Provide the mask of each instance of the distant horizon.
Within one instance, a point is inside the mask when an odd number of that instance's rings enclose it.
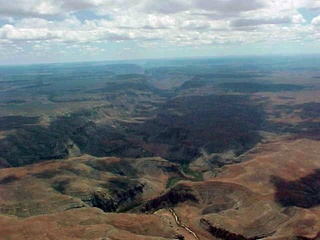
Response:
[[[178,60],[190,60],[194,59],[195,60],[206,59],[210,60],[211,59],[216,59],[231,58],[229,59],[238,58],[255,58],[278,57],[320,57],[320,53],[306,53],[296,54],[293,53],[289,54],[265,54],[253,55],[255,54],[247,55],[234,55],[212,56],[198,56],[176,57],[170,57],[150,58],[124,59],[114,60],[110,59],[104,60],[79,61],[44,62],[26,63],[21,63],[17,64],[13,63],[9,64],[4,64],[0,63],[0,68],[7,67],[31,66],[44,65],[50,65],[71,64],[77,64],[108,63],[112,64],[125,63],[129,63],[133,64],[134,62],[141,61],[158,61],[165,60],[163,61]]]

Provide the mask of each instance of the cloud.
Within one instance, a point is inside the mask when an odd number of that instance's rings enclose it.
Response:
[[[92,21],[81,22],[76,17],[72,17],[59,22],[49,21],[44,19],[34,18],[23,19],[14,25],[6,24],[0,28],[0,40],[7,40],[13,42],[19,42],[41,41],[67,42],[82,42],[109,41],[119,41],[130,40],[136,38],[135,33],[117,28],[108,27],[104,27]]]
[[[60,6],[56,2],[49,0],[16,0],[14,1],[0,0],[0,16],[20,17],[52,15],[57,14],[60,12]]]
[[[123,0],[16,0],[12,1],[4,0],[0,0],[0,16],[21,17],[45,17],[71,14],[76,12],[81,11],[91,10],[97,12],[111,12],[116,9],[126,9],[137,6],[144,2],[140,0],[129,0],[131,1]]]
[[[188,10],[192,6],[191,1],[187,0],[167,0],[165,1],[146,1],[146,3],[143,7],[143,10],[150,13],[155,12],[161,13],[164,14],[170,14],[177,13]]]
[[[201,30],[203,31],[208,30],[213,27],[212,26],[210,23],[211,22],[200,20],[191,20],[183,22],[181,27],[184,29],[191,30]]]
[[[16,41],[20,41],[39,40],[45,40],[52,39],[54,38],[48,30],[39,31],[34,29],[18,29],[11,25],[6,24],[8,25],[4,25],[0,30],[0,33],[1,39],[4,39]]]
[[[313,19],[311,22],[311,24],[318,26],[320,26],[320,15],[314,18]]]
[[[0,0],[0,43],[1,49],[10,49],[18,54],[22,49],[30,54],[34,52],[42,53],[56,51],[53,46],[65,46],[64,51],[72,51],[67,46],[78,45],[82,52],[90,52],[101,53],[95,45],[100,44],[107,46],[110,42],[119,43],[126,43],[131,46],[158,48],[164,49],[168,48],[214,46],[225,46],[253,43],[273,44],[277,42],[285,43],[304,41],[315,41],[319,39],[318,35],[320,16],[306,21],[299,11],[300,8],[311,9],[316,17],[316,10],[320,8],[320,0],[189,0],[165,0],[161,1],[147,0],[18,0],[11,1]]]
[[[266,5],[263,1],[257,0],[218,0],[214,1],[202,0],[196,0],[194,4],[197,8],[204,10],[207,10],[221,12],[227,13],[228,12],[236,13],[250,11],[259,9],[265,7]]]
[[[302,15],[301,14],[297,14],[293,16],[292,15],[291,21],[292,19],[292,23],[297,24],[301,24],[306,22],[306,21]]]
[[[237,19],[232,21],[230,25],[232,26],[230,27],[241,27],[256,26],[261,25],[280,24],[287,24],[291,23],[291,19],[288,17],[282,17],[284,18],[279,18],[261,19]]]
[[[193,0],[195,1],[187,0],[168,0],[164,1],[147,1],[143,8],[149,12],[156,12],[166,14],[172,14],[181,12],[185,11],[196,10],[202,10],[218,12],[230,13],[237,13],[255,10],[261,8],[265,7],[265,3],[261,0],[217,0],[213,1],[203,0]]]

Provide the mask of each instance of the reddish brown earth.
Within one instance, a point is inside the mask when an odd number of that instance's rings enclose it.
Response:
[[[312,197],[310,190],[313,181],[317,188],[319,181],[319,175],[314,176],[314,179],[309,182],[304,182],[303,179],[314,174],[320,167],[320,142],[305,139],[289,141],[287,140],[281,141],[277,141],[263,144],[257,148],[257,153],[247,155],[250,160],[246,162],[229,166],[214,180],[208,180],[213,184],[229,184],[233,192],[231,195],[235,197],[237,205],[220,213],[212,213],[203,217],[215,226],[220,227],[234,233],[238,233],[247,237],[252,237],[262,235],[266,236],[270,235],[269,239],[278,239],[298,236],[315,237],[320,230],[319,198],[312,204],[305,206],[304,204],[306,200]],[[280,180],[292,184],[279,184]],[[239,193],[246,191],[244,197]]]
[[[94,194],[102,193],[105,199],[115,198],[118,193],[110,191],[109,182],[123,179],[121,175],[110,172],[96,170],[89,166],[102,167],[111,171],[118,171],[121,165],[116,165],[122,160],[115,158],[94,158],[90,156],[84,156],[80,158],[75,158],[62,161],[48,162],[33,165],[26,167],[6,169],[0,170],[0,178],[2,183],[0,191],[0,204],[1,218],[0,239],[171,239],[178,235],[180,230],[172,227],[158,215],[114,213],[105,213],[100,209],[92,207],[89,201]],[[129,186],[122,185],[123,190],[135,195],[129,204],[157,196],[164,190],[166,181],[171,173],[167,173],[165,169],[174,165],[160,158],[132,160],[127,168],[131,165],[135,167],[136,181],[145,186],[142,194],[137,188],[136,193],[131,189],[136,183],[127,179]],[[66,183],[63,190],[56,185],[60,182]],[[123,203],[124,209],[127,204]],[[127,200],[130,196],[125,196]]]
[[[245,162],[227,166],[217,177],[213,178],[208,175],[203,183],[182,182],[174,187],[178,189],[185,186],[190,188],[197,201],[188,200],[179,204],[174,208],[181,221],[188,226],[203,239],[213,239],[204,224],[204,220],[212,226],[246,238],[287,239],[299,236],[314,238],[320,230],[320,198],[306,206],[300,205],[299,200],[303,201],[304,194],[310,193],[304,191],[301,186],[312,187],[312,178],[306,183],[308,176],[315,174],[320,167],[320,145],[318,141],[303,139],[294,140],[277,138],[260,145],[253,151],[245,156]],[[2,183],[0,204],[1,214],[1,228],[0,233],[1,239],[171,239],[180,234],[191,240],[192,236],[175,224],[174,220],[168,212],[162,211],[151,212],[147,214],[137,213],[106,213],[83,202],[87,197],[88,192],[99,191],[105,191],[106,195],[110,194],[99,185],[119,177],[119,175],[108,172],[95,173],[96,178],[92,178],[92,168],[88,166],[88,162],[118,163],[120,159],[112,158],[103,158],[99,159],[88,156],[61,161],[41,163],[25,167],[0,170],[0,174]],[[172,164],[157,158],[151,159],[131,160],[131,164],[140,170],[137,178],[147,186],[146,191],[136,198],[144,202],[156,197],[165,192],[165,183],[170,173],[164,172],[163,167]],[[70,183],[63,194],[53,188],[55,181],[68,179]],[[48,172],[66,168],[66,171],[49,178]],[[281,180],[293,184],[293,188],[281,189]],[[281,199],[281,192],[285,192],[291,199]],[[41,173],[47,174],[47,178],[41,178]],[[314,181],[318,181],[320,175],[316,175]],[[77,170],[81,174],[74,174]],[[144,171],[150,172],[148,176]]]
[[[226,240],[281,239],[320,239],[320,153],[319,112],[320,92],[317,84],[313,89],[289,92],[227,93],[213,85],[177,92],[175,97],[165,100],[162,95],[156,96],[155,92],[132,91],[137,95],[109,95],[110,105],[103,110],[99,108],[70,116],[63,116],[52,128],[64,136],[64,128],[72,133],[59,144],[54,142],[56,136],[48,136],[47,128],[55,122],[44,117],[40,119],[41,130],[35,128],[8,143],[15,154],[15,160],[8,164],[5,154],[0,159],[0,211],[0,240],[45,239],[51,240],[70,239],[144,239],[149,240],[174,239],[199,240],[222,239]],[[40,148],[37,141],[31,143],[26,163],[18,157],[28,139],[37,140],[37,135],[29,135],[32,130],[38,130],[41,135]],[[6,140],[8,136],[16,131],[9,128],[0,132],[0,140]],[[163,107],[163,113],[158,109],[169,99],[170,104]],[[225,103],[222,107],[217,104],[211,109],[211,102]],[[236,101],[243,97],[243,101],[239,106]],[[45,156],[53,157],[49,162]],[[258,117],[252,119],[252,112]],[[47,153],[46,144],[51,152]],[[228,110],[233,112],[230,118]],[[105,94],[105,89],[98,94]]]

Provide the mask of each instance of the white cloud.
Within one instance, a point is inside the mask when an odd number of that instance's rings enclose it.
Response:
[[[306,21],[301,14],[295,14],[297,15],[293,15],[292,18],[292,23],[297,24],[301,24],[306,22]]]
[[[320,26],[320,15],[314,18],[313,19],[311,23],[314,25],[319,26]]]
[[[303,41],[303,39],[317,39],[318,31],[316,25],[320,25],[320,16],[313,19],[311,24],[306,22],[297,9],[304,7],[315,11],[320,8],[320,0],[187,0],[166,0],[162,1],[146,0],[18,0],[12,1],[0,0],[0,18],[7,19],[0,28],[0,45],[3,49],[4,44],[21,48],[29,44],[34,51],[42,52],[51,51],[53,44],[65,44],[69,46],[79,43],[83,52],[99,53],[98,49],[93,48],[90,44],[112,42],[134,41],[140,46],[154,46],[155,42],[159,47],[175,46],[193,46],[250,43],[262,43],[271,44],[277,42],[290,42]]]
[[[231,12],[235,13],[244,12],[260,9],[264,7],[265,7],[265,2],[261,0],[217,0],[213,1],[203,0],[197,0],[193,2],[195,6],[200,9],[207,10],[222,12],[227,13],[227,12]]]
[[[191,8],[192,6],[192,1],[186,0],[168,0],[164,1],[145,1],[145,3],[142,9],[149,13],[156,12],[164,14],[171,14],[180,12],[185,11]]]
[[[58,14],[60,10],[60,5],[55,2],[51,0],[16,0],[14,1],[0,0],[0,15],[7,16],[17,17],[18,16],[30,16],[45,15],[49,15]]]
[[[0,35],[2,39],[12,40],[14,41],[39,40],[43,40],[50,39],[54,38],[49,30],[42,29],[42,31],[39,31],[35,29],[18,29],[11,25],[8,25],[8,24],[3,26],[0,30]]]
[[[283,17],[281,18],[260,19],[235,19],[235,20],[231,22],[231,26],[234,27],[243,27],[254,26],[263,25],[282,24],[287,24],[291,23],[291,19],[287,17]]]

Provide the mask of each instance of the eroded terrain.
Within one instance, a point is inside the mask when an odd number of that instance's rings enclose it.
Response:
[[[320,158],[320,94],[319,71],[302,69],[296,71],[278,64],[264,67],[258,64],[252,71],[241,65],[222,65],[214,61],[199,62],[191,66],[189,61],[174,63],[168,61],[164,67],[154,63],[136,65],[132,64],[111,64],[91,65],[87,67],[72,65],[48,68],[46,72],[39,75],[36,65],[28,69],[1,69],[0,94],[0,239],[227,239],[316,239],[320,234],[320,198],[319,194]]]

